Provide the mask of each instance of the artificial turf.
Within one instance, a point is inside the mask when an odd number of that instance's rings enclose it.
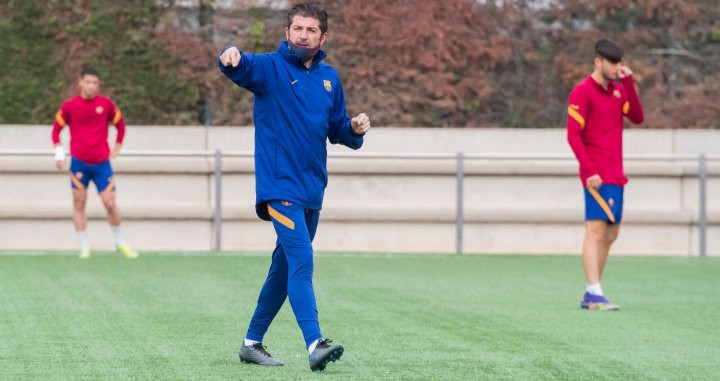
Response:
[[[58,252],[34,256],[8,252],[0,256],[0,380],[33,379],[211,379],[362,380],[385,379],[423,380],[528,379],[659,379],[696,380],[720,378],[720,260],[713,258],[610,257],[603,285],[609,299],[622,306],[619,312],[584,311],[578,307],[584,284],[579,257],[567,256],[317,255],[314,282],[323,333],[346,346],[344,357],[321,374],[309,372],[303,340],[287,302],[264,339],[270,353],[285,362],[285,367],[269,368],[239,363],[237,353],[269,264],[269,255],[144,255],[136,261],[105,253],[84,261]]]

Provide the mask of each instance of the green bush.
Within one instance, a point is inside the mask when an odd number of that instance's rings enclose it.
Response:
[[[0,12],[11,16],[0,19],[0,53],[4,61],[0,69],[0,123],[49,123],[62,100],[62,93],[73,83],[80,68],[87,64],[97,67],[102,75],[104,93],[110,93],[129,123],[142,124],[171,123],[176,122],[193,123],[193,117],[181,119],[182,111],[193,110],[198,101],[199,92],[194,84],[179,77],[177,68],[173,66],[173,58],[158,39],[155,28],[164,11],[153,2],[129,1],[91,1],[87,7],[65,2],[49,2],[43,7],[37,2],[6,0],[0,4]],[[66,54],[72,44],[74,55]]]

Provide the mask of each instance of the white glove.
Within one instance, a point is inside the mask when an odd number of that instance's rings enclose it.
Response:
[[[66,154],[64,148],[61,146],[56,146],[55,149],[55,161],[64,161],[65,159]]]

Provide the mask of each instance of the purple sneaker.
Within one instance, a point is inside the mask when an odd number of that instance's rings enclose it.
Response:
[[[594,310],[607,311],[615,311],[619,310],[619,306],[615,304],[610,303],[604,296],[600,295],[593,295],[586,292],[580,305],[582,309]]]

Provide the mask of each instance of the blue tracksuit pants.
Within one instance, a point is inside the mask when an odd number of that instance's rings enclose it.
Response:
[[[313,271],[313,250],[311,244],[316,232],[319,219],[319,211],[306,209],[285,201],[269,201],[268,210],[278,238],[269,272],[258,298],[258,303],[247,332],[246,339],[262,341],[265,333],[287,297],[290,303],[298,324],[303,334],[307,347],[322,336],[319,325],[318,315],[312,281]]]

